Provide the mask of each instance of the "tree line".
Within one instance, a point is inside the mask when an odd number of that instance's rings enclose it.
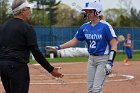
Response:
[[[61,1],[51,0],[30,0],[30,2],[35,3],[35,6],[32,11],[31,16],[28,22],[35,26],[55,26],[66,27],[81,26],[87,20],[83,20],[83,18],[82,13],[72,8],[65,4],[61,3]],[[106,21],[107,21],[114,27],[140,27],[140,10],[136,10],[133,6],[131,8],[130,5],[128,3],[129,0],[127,1],[124,0],[123,3],[127,6],[122,8],[122,0],[118,0],[121,2],[120,4],[120,8],[116,8],[108,9],[104,11]],[[1,10],[0,17],[0,24],[2,24],[6,21],[12,17],[11,11],[10,9],[10,5],[8,0],[0,0],[0,12]]]

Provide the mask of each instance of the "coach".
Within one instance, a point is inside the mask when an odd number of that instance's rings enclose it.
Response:
[[[22,0],[14,0],[12,4],[12,9],[14,17],[3,24],[0,31],[0,74],[3,85],[6,92],[7,93],[28,93],[29,87],[30,78],[29,73],[28,65],[27,65],[29,62],[30,51],[31,51],[36,60],[40,65],[54,76],[57,77],[63,77],[63,75],[62,74],[58,72],[58,68],[55,68],[49,64],[47,60],[43,57],[42,53],[40,52],[37,44],[37,40],[35,32],[33,29],[33,27],[26,23],[25,22],[28,18],[30,14],[31,10],[31,6],[28,1]]]

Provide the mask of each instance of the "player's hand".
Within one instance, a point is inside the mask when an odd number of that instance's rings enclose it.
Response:
[[[113,62],[109,61],[108,62],[105,67],[106,73],[106,75],[109,75],[112,71]]]
[[[56,51],[58,50],[54,47],[50,46],[46,46],[46,49],[50,51]]]
[[[57,68],[53,68],[55,69],[51,72],[52,76],[59,78],[62,78],[64,75],[59,72],[58,70],[62,68],[60,67],[55,67]]]

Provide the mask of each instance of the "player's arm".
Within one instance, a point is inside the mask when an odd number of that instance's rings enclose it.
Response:
[[[111,73],[113,65],[114,60],[116,55],[117,47],[117,38],[113,29],[112,26],[110,26],[106,28],[107,30],[106,29],[107,33],[106,31],[108,38],[109,42],[110,40],[111,49],[109,53],[108,62],[105,67],[106,71],[106,75],[109,75]]]
[[[123,46],[128,47],[130,47],[131,49],[132,45],[132,44],[124,42],[123,45]]]
[[[106,32],[108,40],[111,46],[111,51],[110,49],[108,60],[108,64],[109,62],[112,67],[113,63],[113,62],[116,55],[117,47],[117,43],[118,45],[117,41],[117,37],[114,30],[110,24],[106,27]]]
[[[80,41],[78,40],[74,37],[74,38],[67,42],[56,47],[59,49],[63,49],[72,47],[78,44]]]
[[[111,50],[109,54],[108,61],[111,62],[112,66],[116,55],[117,47],[117,42],[116,38],[114,38],[110,41],[111,49]]]
[[[111,50],[117,51],[117,42],[116,38],[113,38],[110,42],[111,46]]]
[[[57,46],[56,49],[59,49],[57,50],[62,49],[63,49],[72,47],[76,45],[81,41],[84,41],[85,39],[85,35],[84,35],[82,27],[80,27],[75,35],[75,37],[69,41],[63,44]]]
[[[128,47],[130,46],[125,42],[124,41],[123,46]]]
[[[113,38],[110,42],[111,47],[111,51],[110,51],[108,59],[108,63],[106,65],[106,75],[109,75],[111,73],[114,59],[115,59],[117,48],[117,42],[116,38]]]

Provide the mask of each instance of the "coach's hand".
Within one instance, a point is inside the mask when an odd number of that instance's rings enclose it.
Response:
[[[60,71],[57,70],[61,69],[61,67],[58,67],[54,68],[54,70],[50,73],[55,77],[62,78],[64,75],[58,72]]]
[[[106,73],[106,75],[109,75],[112,71],[113,62],[109,61],[108,62],[105,67]]]

